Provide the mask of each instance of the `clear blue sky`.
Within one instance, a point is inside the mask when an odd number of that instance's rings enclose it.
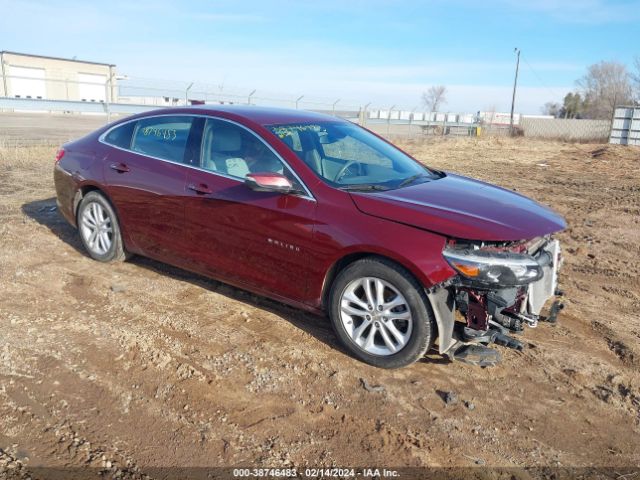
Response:
[[[447,111],[472,111],[489,109],[508,110],[515,63],[514,46],[522,50],[520,89],[515,110],[535,114],[547,100],[560,100],[590,64],[603,60],[618,60],[631,66],[634,56],[640,56],[640,0],[567,0],[454,0],[414,1],[373,0],[271,1],[198,1],[132,0],[90,1],[0,0],[0,50],[77,58],[117,64],[119,73],[134,77],[197,80],[230,89],[245,88],[264,92],[343,99],[343,103],[385,105],[396,104],[410,109],[420,104],[420,94],[431,85],[444,84],[449,89]]]

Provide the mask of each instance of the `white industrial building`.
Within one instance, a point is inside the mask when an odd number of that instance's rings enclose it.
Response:
[[[86,102],[117,102],[116,73],[116,65],[102,63],[21,53],[6,51],[0,51],[0,73],[2,77],[0,84],[0,96],[14,98],[81,101]]]

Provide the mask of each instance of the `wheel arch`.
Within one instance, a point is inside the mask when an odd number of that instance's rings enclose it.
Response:
[[[76,191],[73,201],[73,215],[77,220],[78,209],[81,202],[84,197],[89,193],[93,191],[96,191],[104,196],[109,202],[116,212],[118,214],[117,210],[112,200],[106,191],[99,186],[95,184],[91,183],[87,183],[80,186]]]
[[[127,227],[123,224],[122,217],[118,208],[106,190],[99,185],[94,183],[86,183],[81,185],[80,185],[75,194],[73,202],[73,217],[77,225],[77,217],[79,205],[84,197],[89,193],[94,191],[100,193],[109,203],[113,209],[117,217],[118,223],[122,236],[124,246],[127,251],[133,251],[135,245],[129,235]]]
[[[321,309],[327,313],[329,306],[329,300],[332,286],[339,273],[355,262],[365,258],[378,258],[395,264],[408,272],[416,281],[420,286],[425,287],[424,281],[421,280],[419,276],[415,274],[415,266],[408,265],[409,262],[403,262],[389,255],[373,251],[361,250],[363,251],[355,251],[344,255],[334,262],[328,270],[323,283],[321,297]],[[423,290],[426,307],[430,310],[433,317],[435,320],[434,309],[431,299],[426,294]],[[435,333],[435,339],[439,334],[440,322],[434,321]]]
[[[339,273],[345,268],[352,263],[366,257],[377,257],[392,262],[405,270],[412,275],[419,285],[425,288],[429,288],[440,282],[440,280],[433,280],[428,273],[424,271],[408,259],[395,253],[373,247],[369,248],[365,247],[355,249],[351,249],[342,253],[337,259],[335,259],[327,269],[323,280],[320,301],[320,307],[323,308],[327,305],[327,301],[331,286]]]
[[[372,252],[359,251],[361,252],[353,252],[345,255],[338,259],[330,266],[325,275],[322,286],[321,299],[321,309],[327,311],[331,289],[334,282],[339,273],[349,265],[364,258],[371,257],[380,257],[382,256]],[[386,259],[393,261],[392,259],[388,258]]]

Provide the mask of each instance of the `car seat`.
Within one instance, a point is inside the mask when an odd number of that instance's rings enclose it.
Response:
[[[322,163],[321,156],[318,151],[318,150],[314,148],[304,153],[304,160],[307,165],[311,168],[318,174],[322,175]]]
[[[236,128],[226,127],[214,127],[205,133],[205,140],[203,162],[202,168],[223,173],[229,173],[227,160],[232,159],[239,159],[241,148],[242,150],[242,139],[240,133]]]

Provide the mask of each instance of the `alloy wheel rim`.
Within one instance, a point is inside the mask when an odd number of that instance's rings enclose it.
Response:
[[[340,320],[351,341],[359,348],[372,355],[385,356],[393,355],[406,346],[411,336],[413,325],[411,310],[405,297],[390,283],[375,277],[361,277],[349,283],[344,290],[340,299]]]
[[[111,218],[106,210],[97,202],[90,202],[83,211],[81,218],[81,232],[86,245],[94,253],[101,255],[106,254],[110,249],[113,242],[113,230]]]

